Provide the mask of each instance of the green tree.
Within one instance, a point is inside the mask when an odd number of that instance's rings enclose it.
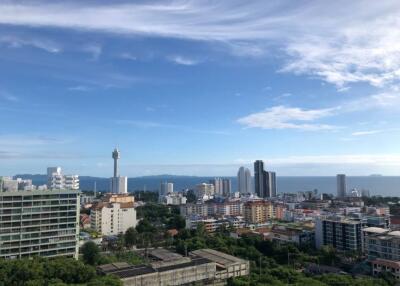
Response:
[[[135,228],[131,227],[129,228],[128,228],[124,235],[125,245],[126,247],[130,248],[134,245],[136,244],[137,238],[138,233]]]
[[[197,200],[197,198],[195,194],[194,190],[190,190],[186,193],[187,203],[195,203]]]
[[[88,241],[83,245],[81,250],[82,252],[84,262],[90,265],[96,265],[100,258],[100,251],[97,245],[92,241]]]

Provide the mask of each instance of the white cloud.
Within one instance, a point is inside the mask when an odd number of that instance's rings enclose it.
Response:
[[[136,61],[137,59],[138,58],[134,55],[130,53],[123,53],[119,55],[120,58],[129,60]]]
[[[42,39],[38,38],[36,39],[27,37],[29,36],[20,37],[13,35],[3,35],[5,36],[0,36],[0,44],[5,44],[9,47],[14,48],[21,48],[27,46],[29,46],[46,51],[50,53],[58,53],[62,51],[61,47],[59,45],[52,41],[47,39]]]
[[[169,56],[168,59],[170,61],[177,64],[182,65],[190,66],[199,64],[201,62],[198,60],[194,59],[178,55],[172,55],[174,56]]]
[[[78,86],[73,86],[68,88],[68,90],[73,91],[82,91],[80,92],[90,91],[91,89],[90,87],[82,85],[76,85]]]
[[[384,132],[386,130],[368,130],[366,131],[360,131],[354,132],[350,135],[355,136],[361,136],[372,135]]]
[[[83,51],[88,53],[91,54],[92,60],[97,60],[100,56],[102,53],[103,48],[102,47],[100,44],[92,43],[90,44],[88,44],[83,47]]]
[[[346,90],[349,83],[365,82],[378,87],[386,87],[392,85],[400,85],[400,6],[397,0],[377,1],[362,0],[358,1],[297,1],[294,5],[293,1],[201,1],[189,0],[187,1],[157,1],[150,3],[130,4],[132,3],[98,4],[94,2],[47,2],[31,4],[24,2],[13,3],[8,1],[0,4],[0,23],[5,24],[41,27],[53,27],[100,31],[117,34],[166,37],[205,41],[224,45],[234,54],[240,56],[264,56],[268,48],[285,54],[286,64],[282,67],[282,71],[308,75],[336,85],[339,90]],[[175,62],[189,65],[194,63],[184,58],[177,58]],[[101,50],[97,47],[91,51],[95,59],[100,55]],[[40,44],[32,43],[39,47],[46,48]],[[56,52],[57,48],[48,50]]]
[[[332,116],[334,113],[335,109],[331,108],[325,109],[311,109],[307,110],[295,107],[275,106],[260,112],[251,114],[237,120],[237,122],[249,128],[276,129],[293,129],[309,131],[330,130],[338,128],[339,127],[325,124],[314,123],[314,121],[322,118]]]
[[[19,100],[19,98],[15,96],[14,95],[9,93],[10,92],[2,91],[0,89],[0,100],[3,100],[11,102],[18,102]]]

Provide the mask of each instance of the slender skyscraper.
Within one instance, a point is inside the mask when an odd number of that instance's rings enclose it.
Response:
[[[259,160],[257,160],[254,164],[255,189],[255,191],[258,197],[263,198],[267,198],[276,197],[277,190],[276,185],[276,176],[275,172],[265,171],[264,169],[264,165],[263,161]]]
[[[216,178],[209,180],[209,182],[210,184],[214,185],[214,189],[215,195],[222,196],[223,194],[223,180],[220,178]]]
[[[229,197],[231,192],[231,180],[227,178],[224,178],[222,181],[222,193],[224,197]]]
[[[266,173],[265,171],[267,190],[267,197],[276,197],[277,192],[276,181],[276,174],[275,172],[267,171]]]
[[[266,197],[266,183],[265,176],[264,165],[263,161],[259,160],[256,160],[254,164],[254,169],[255,189],[255,193],[256,193],[258,197],[262,198]]]
[[[252,193],[251,184],[251,174],[249,169],[242,166],[239,169],[237,177],[238,181],[238,190],[241,194],[245,194]]]
[[[346,175],[344,174],[338,174],[337,177],[337,197],[340,198],[344,198],[346,195]]]

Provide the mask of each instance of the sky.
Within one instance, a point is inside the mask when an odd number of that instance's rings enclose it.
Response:
[[[44,173],[48,166],[62,166],[66,173],[97,176],[112,176],[111,152],[117,146],[121,152],[121,175],[133,176],[164,174],[234,176],[241,165],[251,168],[254,160],[263,159],[267,168],[285,176],[317,176],[344,173],[351,175],[400,175],[400,3],[396,1],[240,1],[236,0],[214,1],[4,1],[0,0],[0,174]]]

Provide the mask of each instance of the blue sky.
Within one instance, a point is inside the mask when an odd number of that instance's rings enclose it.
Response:
[[[229,1],[67,1],[0,1],[0,174],[11,175],[18,173],[44,173],[47,166],[60,165],[68,172],[89,175],[109,176],[112,171],[111,151],[116,145],[122,150],[121,173],[130,176],[161,174],[210,175],[235,175],[239,165],[251,166],[251,161],[264,159],[268,167],[281,175],[333,175],[341,171],[355,176],[376,173],[400,175],[400,94],[400,4],[396,1],[306,1]]]

